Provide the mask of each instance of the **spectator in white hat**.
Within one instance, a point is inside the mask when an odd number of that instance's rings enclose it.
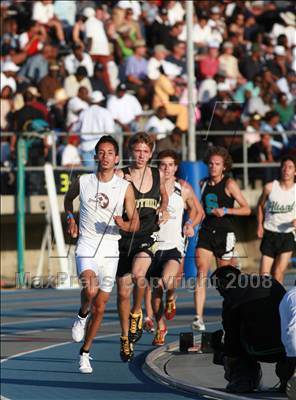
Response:
[[[68,104],[67,105],[67,116],[66,123],[68,130],[78,131],[79,127],[77,124],[79,117],[80,112],[84,110],[88,107],[89,103],[89,92],[87,88],[82,86],[78,89],[78,91],[77,96],[75,96],[69,100]],[[65,90],[65,94],[68,99],[68,97],[66,91]]]
[[[15,91],[16,93],[16,74],[19,70],[19,68],[14,62],[10,61],[6,61],[3,65],[1,75],[1,79],[0,86],[1,84],[0,93],[5,86],[9,86],[14,94]]]
[[[101,106],[101,102],[105,99],[103,95],[100,91],[94,91],[91,96],[91,105],[80,113],[78,123],[79,129],[78,131],[81,135],[81,142],[80,146],[81,154],[84,166],[95,167],[94,157],[95,153],[94,149],[96,144],[102,135],[115,133],[115,129],[114,120],[109,110]]]
[[[169,52],[165,47],[165,46],[161,44],[154,46],[154,55],[149,59],[147,67],[147,74],[149,79],[154,81],[158,79],[160,75],[159,68],[162,65],[165,58]]]
[[[295,46],[296,44],[296,18],[294,13],[289,11],[287,12],[281,12],[280,15],[282,22],[280,23],[275,23],[273,26],[271,34],[276,40],[281,34],[284,34],[287,38],[289,47]]]
[[[219,71],[223,71],[224,73],[226,78],[230,79],[232,85],[233,85],[234,88],[239,79],[242,83],[242,77],[239,71],[238,66],[238,60],[237,58],[233,56],[233,44],[230,42],[224,42],[222,48],[222,53],[219,57]]]

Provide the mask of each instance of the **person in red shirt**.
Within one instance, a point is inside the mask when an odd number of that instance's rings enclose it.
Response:
[[[202,55],[198,56],[198,62],[199,60],[198,67],[199,73],[201,78],[203,79],[208,78],[212,78],[218,73],[219,67],[219,58],[218,60],[219,54],[219,43],[213,40],[208,43],[208,51],[206,55]]]

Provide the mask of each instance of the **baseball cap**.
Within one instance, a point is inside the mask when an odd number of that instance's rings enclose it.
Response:
[[[145,40],[141,39],[139,39],[135,41],[134,44],[134,48],[141,47],[146,47],[146,43]]]
[[[95,10],[91,7],[86,7],[84,10],[83,8],[82,15],[87,18],[94,17],[95,15]]]
[[[4,62],[2,70],[4,72],[15,72],[19,71],[20,68],[13,62],[11,61],[7,61],[5,62]]]
[[[123,91],[127,90],[127,87],[125,83],[121,83],[117,86],[117,90],[119,90]]]
[[[155,46],[154,47],[154,52],[168,52],[168,48],[167,50],[166,47],[164,45],[160,44],[159,44]]]
[[[160,15],[167,15],[168,13],[168,12],[167,8],[163,7],[162,8],[161,7],[159,11]]]
[[[98,103],[105,99],[105,98],[102,92],[100,91],[94,91],[91,96],[91,103]]]

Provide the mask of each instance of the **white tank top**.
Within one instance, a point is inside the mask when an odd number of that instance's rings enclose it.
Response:
[[[292,224],[292,220],[296,218],[296,183],[292,188],[288,190],[283,190],[277,180],[274,179],[271,192],[269,196],[266,204],[265,211],[264,228],[270,231],[283,233],[287,233],[291,232],[295,229]]]
[[[80,215],[79,228],[80,240],[84,238],[95,240],[104,236],[105,239],[119,240],[120,238],[119,230],[114,221],[113,216],[122,216],[123,212],[124,201],[125,195],[129,182],[121,178],[114,174],[113,178],[110,181],[106,182],[99,181],[95,173],[82,175],[79,180],[80,186]]]
[[[185,204],[181,194],[181,185],[179,182],[175,182],[174,189],[173,193],[169,197],[168,210],[170,217],[168,221],[164,224],[160,224],[160,229],[158,233],[158,239],[159,243],[158,250],[168,250],[176,248],[181,252],[182,256],[184,252],[184,240],[182,232],[182,223]]]

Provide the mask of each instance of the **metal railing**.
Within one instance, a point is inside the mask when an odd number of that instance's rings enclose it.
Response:
[[[248,161],[248,144],[246,140],[246,135],[250,132],[240,131],[236,131],[235,133],[227,131],[196,131],[197,147],[201,142],[211,146],[211,136],[237,136],[235,137],[242,136],[242,162],[233,164],[233,169],[242,169],[243,173],[243,188],[248,188],[250,180],[249,177],[249,168],[256,168],[260,169],[264,168],[279,167],[280,163],[278,162],[262,163],[253,163]],[[59,137],[68,137],[72,134],[65,132],[62,133],[53,131],[49,131],[42,134],[38,133],[30,132],[21,133],[21,137],[29,139],[36,138],[44,138],[45,135],[51,137],[51,161],[55,170],[60,171],[69,169],[71,168],[57,165],[57,142]],[[120,166],[122,165],[123,155],[123,146],[124,140],[128,135],[123,133],[121,134],[111,134],[117,141],[119,145],[119,153],[121,162]],[[187,160],[188,148],[186,134],[182,138],[182,160]],[[43,171],[44,167],[42,166],[25,166],[25,171]],[[72,170],[83,170],[88,171],[92,168],[83,166],[75,167],[73,165]],[[296,137],[296,131],[285,131],[284,133],[289,137]],[[9,172],[12,168],[3,166],[0,171]],[[1,134],[4,136],[11,136],[15,134],[11,132],[6,132]],[[281,134],[278,132],[270,132],[270,136],[279,135]],[[91,135],[98,136],[98,133],[88,133]],[[17,166],[14,165],[13,170],[17,171]]]

